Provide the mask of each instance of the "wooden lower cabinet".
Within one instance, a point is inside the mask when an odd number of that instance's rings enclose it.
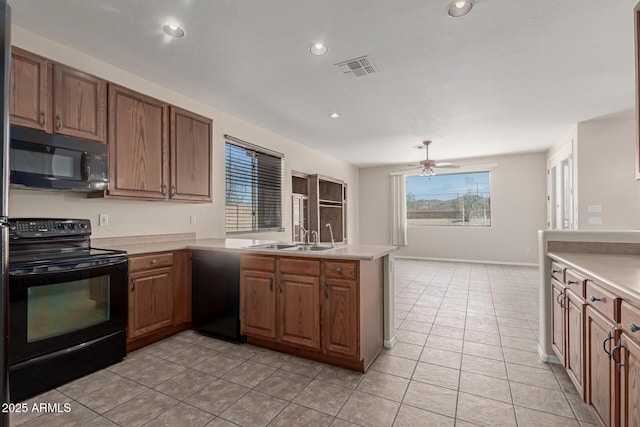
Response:
[[[320,278],[312,276],[282,274],[279,279],[278,288],[279,293],[278,304],[280,333],[279,340],[284,343],[315,349],[320,349],[320,303],[319,298]]]
[[[190,326],[191,313],[190,308],[191,295],[190,262],[189,251],[179,251],[136,255],[129,257],[128,308],[127,337],[127,351],[137,349],[186,329]]]
[[[241,260],[241,332],[246,335],[249,343],[357,370],[364,371],[382,348],[383,333],[382,312],[382,287],[383,283],[382,260],[366,261],[352,261],[307,259],[284,256],[268,256],[242,255]],[[360,293],[360,283],[367,283],[367,295]],[[366,331],[360,326],[364,324],[368,325]]]
[[[614,363],[612,363],[609,356],[611,351],[614,347],[618,337],[619,331],[614,330],[614,324],[588,305],[585,314],[586,367],[585,388],[585,401],[592,410],[594,420],[605,426],[617,426],[616,391],[618,387],[619,376]]]
[[[566,299],[565,288],[559,282],[552,280],[551,304],[552,336],[552,347],[560,361],[564,364],[565,356],[565,342],[564,338],[565,334],[565,297]]]
[[[620,342],[619,354],[615,355],[621,363],[620,368],[620,426],[627,427],[640,426],[640,344],[628,336],[626,332],[622,332]]]
[[[349,280],[330,278],[326,278],[324,286],[323,321],[324,329],[324,349],[329,353],[333,353],[356,357],[358,352],[358,335],[359,327],[358,323],[357,294],[357,284],[355,280]]]
[[[259,336],[264,338],[275,339],[277,335],[276,326],[276,293],[274,288],[275,274],[271,272],[256,271],[248,270],[242,270],[240,275],[241,315],[241,325],[243,334]]]
[[[566,312],[565,367],[569,376],[581,397],[584,397],[584,360],[583,356],[585,351],[584,344],[584,314],[586,302],[583,298],[570,290],[567,290],[565,301]]]
[[[128,338],[132,339],[170,325],[172,321],[172,307],[173,297],[172,292],[173,272],[172,268],[160,268],[130,275]]]

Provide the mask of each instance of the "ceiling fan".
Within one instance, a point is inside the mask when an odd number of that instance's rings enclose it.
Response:
[[[461,167],[450,162],[443,162],[429,159],[429,147],[432,142],[431,140],[423,141],[423,145],[426,152],[426,159],[419,162],[422,167],[421,176],[431,176],[435,175],[435,169],[444,168],[457,168]]]

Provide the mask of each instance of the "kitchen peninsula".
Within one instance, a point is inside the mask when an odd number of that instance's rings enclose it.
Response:
[[[246,335],[249,343],[364,372],[383,346],[392,347],[395,342],[393,330],[393,253],[397,247],[352,244],[320,249],[299,245],[284,249],[254,246],[268,246],[272,241],[244,239],[196,239],[192,233],[162,236],[140,236],[133,238],[94,239],[93,246],[126,250],[130,257],[129,325],[128,332],[130,351],[188,327],[190,316],[183,305],[191,301],[191,290],[184,278],[190,283],[190,269],[184,266],[189,263],[190,251],[210,251],[213,258],[217,253],[236,254],[240,257],[240,312],[242,333]],[[153,314],[148,307],[137,309],[131,305],[138,296],[133,294],[137,285],[138,293],[145,293],[142,279],[154,277],[155,283],[148,281],[148,287],[164,288],[165,298],[155,305]],[[182,272],[174,275],[175,286],[161,278],[171,274],[172,266]],[[145,299],[156,298],[159,292],[148,290]],[[136,274],[143,276],[134,285]],[[131,336],[136,331],[142,331],[136,336]],[[142,273],[145,263],[148,270]],[[164,315],[156,311],[164,309]]]

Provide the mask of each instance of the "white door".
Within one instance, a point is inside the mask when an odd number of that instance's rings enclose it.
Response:
[[[571,144],[568,144],[568,149],[561,150],[548,160],[548,229],[569,230],[575,229],[574,212],[574,179],[572,167],[572,163]]]

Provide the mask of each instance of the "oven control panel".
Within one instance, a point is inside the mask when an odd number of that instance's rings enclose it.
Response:
[[[90,219],[47,219],[21,218],[19,219],[9,219],[9,235],[10,239],[30,238],[40,238],[62,236],[90,235],[91,231]]]

